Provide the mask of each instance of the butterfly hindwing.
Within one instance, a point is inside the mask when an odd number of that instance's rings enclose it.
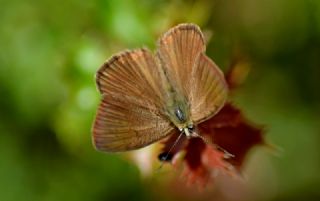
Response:
[[[202,52],[198,57],[190,74],[190,78],[188,84],[188,91],[187,95],[190,105],[191,114],[193,121],[199,123],[211,117],[219,111],[224,105],[227,98],[228,88],[223,74],[213,61]]]

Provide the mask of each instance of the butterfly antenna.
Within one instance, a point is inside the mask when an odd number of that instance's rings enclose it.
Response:
[[[193,132],[192,135],[196,137],[199,137],[201,139],[207,144],[215,146],[219,149],[224,152],[224,158],[227,158],[225,159],[229,158],[234,157],[234,155],[230,153],[226,150],[220,146],[216,144],[213,143],[212,140],[210,140],[206,138],[205,137],[200,135],[195,132]]]
[[[167,159],[168,158],[170,153],[177,144],[184,132],[182,131],[179,135],[177,139],[176,139],[174,143],[170,148],[168,152],[167,152],[165,156],[161,162],[161,163],[158,169],[157,168],[157,172],[163,167],[164,163]]]

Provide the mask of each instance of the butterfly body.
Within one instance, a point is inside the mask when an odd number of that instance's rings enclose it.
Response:
[[[180,130],[181,130],[185,127],[192,123],[190,116],[190,110],[187,102],[184,97],[182,97],[181,93],[179,96],[177,93],[176,97],[168,103],[166,107],[166,113],[169,120]]]
[[[155,54],[146,49],[140,49],[123,52],[112,57],[98,70],[96,77],[97,85],[102,97],[93,127],[93,141],[96,148],[103,151],[110,152],[126,151],[141,148],[166,137],[176,130],[183,132],[188,137],[195,136],[193,130],[196,125],[216,114],[224,105],[227,95],[227,89],[224,77],[220,70],[205,54],[205,43],[199,27],[193,24],[180,24],[170,30],[161,37],[158,43],[158,49]]]

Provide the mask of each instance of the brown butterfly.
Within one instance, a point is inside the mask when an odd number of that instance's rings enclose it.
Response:
[[[198,26],[194,24],[181,24],[172,28],[163,35],[158,42],[158,48],[155,54],[147,49],[139,49],[121,52],[105,62],[96,74],[96,82],[102,97],[93,126],[93,140],[95,147],[99,150],[109,152],[118,152],[138,149],[160,140],[173,133],[174,129],[178,129],[188,137],[200,137],[195,131],[196,125],[210,118],[218,112],[226,102],[228,90],[224,75],[213,61],[205,55],[205,43],[203,35]]]

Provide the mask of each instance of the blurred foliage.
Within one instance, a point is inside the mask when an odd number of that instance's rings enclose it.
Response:
[[[319,200],[320,194],[318,187],[320,183],[320,126],[319,122],[320,102],[319,88],[320,84],[320,1],[314,0],[245,0],[225,1],[221,0],[179,1],[153,0],[95,0],[91,1],[77,0],[52,1],[46,0],[2,0],[0,10],[0,194],[0,201],[30,200],[172,200],[176,198],[173,194],[157,188],[156,181],[141,179],[138,167],[117,155],[104,154],[96,152],[91,144],[90,130],[99,98],[95,85],[94,74],[101,64],[113,54],[124,49],[146,46],[154,50],[157,38],[170,27],[181,22],[192,22],[198,24],[212,38],[208,44],[207,53],[225,71],[237,51],[246,56],[251,65],[251,71],[244,85],[231,98],[244,112],[253,121],[265,124],[267,128],[267,139],[283,148],[283,152],[280,157],[275,157],[266,150],[256,150],[249,159],[245,172],[249,177],[248,185],[251,192],[251,200]],[[242,200],[240,196],[224,200]]]

